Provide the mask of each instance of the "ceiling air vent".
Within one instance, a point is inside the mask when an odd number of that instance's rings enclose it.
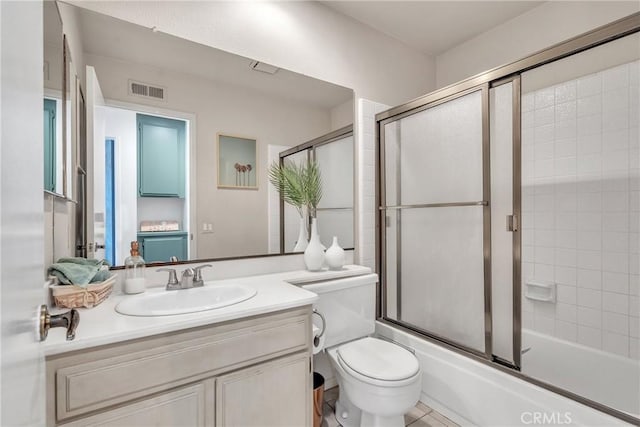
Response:
[[[131,95],[165,101],[165,88],[157,85],[153,85],[136,81],[130,80],[129,79],[128,92]]]
[[[250,68],[256,71],[258,71],[269,74],[275,74],[279,69],[280,68],[265,63],[256,61],[252,61],[250,64]]]

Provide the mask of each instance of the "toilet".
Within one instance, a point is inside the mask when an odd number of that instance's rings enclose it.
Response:
[[[324,348],[336,373],[336,377],[339,387],[339,395],[336,405],[336,419],[343,427],[404,427],[404,414],[417,404],[422,386],[419,362],[413,353],[397,344],[370,336],[375,332],[375,306],[377,274],[367,274],[302,286],[306,289],[319,295],[319,299],[313,307],[325,318]],[[322,329],[322,322],[319,316],[314,316],[314,324]]]

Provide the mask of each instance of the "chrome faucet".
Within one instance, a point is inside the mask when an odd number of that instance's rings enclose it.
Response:
[[[181,278],[180,287],[182,289],[188,289],[193,287],[194,285],[194,276],[195,274],[193,269],[192,268],[188,268],[184,270],[183,270]]]
[[[169,278],[166,287],[166,291],[172,290],[176,290],[187,289],[191,288],[195,286],[202,286],[200,285],[194,285],[194,278],[195,274],[194,269],[190,268],[185,269],[182,273],[181,278],[179,282],[178,281],[175,269],[165,268],[161,268],[155,271],[159,271],[157,272],[165,271],[169,272]]]

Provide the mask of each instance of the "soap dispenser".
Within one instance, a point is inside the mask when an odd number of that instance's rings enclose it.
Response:
[[[132,241],[131,244],[130,256],[126,258],[124,262],[125,268],[125,278],[123,291],[127,294],[135,294],[144,292],[146,287],[145,284],[145,262],[139,253],[139,243],[136,241]]]

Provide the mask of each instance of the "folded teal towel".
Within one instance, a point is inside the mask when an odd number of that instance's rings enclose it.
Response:
[[[90,259],[79,257],[63,257],[58,260],[57,263],[73,263],[83,265],[96,265],[100,266],[105,265],[109,265],[107,261],[103,259],[102,260],[98,259]]]
[[[93,278],[90,283],[101,282],[108,279],[111,275],[111,272],[107,269],[103,269],[105,270],[99,270]]]
[[[52,264],[49,268],[49,274],[56,276],[59,280],[61,284],[74,285],[85,287],[90,283],[102,281],[109,277],[109,270],[101,270],[101,266],[109,264],[104,260],[100,260],[80,258],[60,258],[57,263]]]

